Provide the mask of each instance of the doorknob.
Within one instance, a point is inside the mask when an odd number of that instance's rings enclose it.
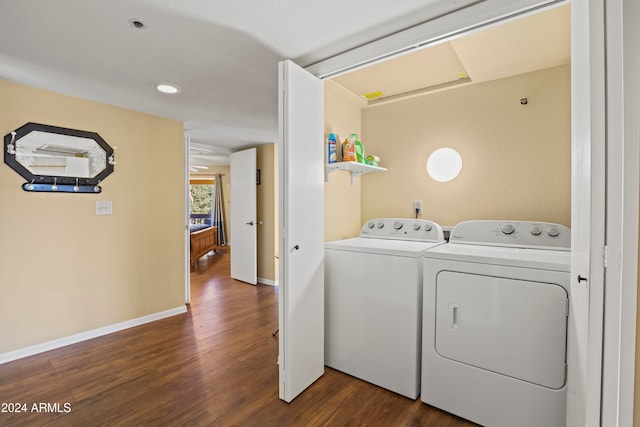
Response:
[[[249,225],[253,226],[254,224],[254,222],[252,221],[248,222],[245,224]]]
[[[292,248],[295,250],[299,250],[299,245],[296,245]]]
[[[586,281],[589,280],[585,277],[580,276],[582,275],[578,275],[578,283],[581,283],[582,281]]]

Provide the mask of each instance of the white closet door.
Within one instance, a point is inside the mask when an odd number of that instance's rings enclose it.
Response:
[[[288,402],[292,400],[324,373],[324,174],[323,137],[324,85],[320,80],[290,61],[284,61],[279,64],[279,143],[280,250],[279,341],[280,398]]]

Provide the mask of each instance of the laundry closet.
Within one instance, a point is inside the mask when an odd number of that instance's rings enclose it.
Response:
[[[492,20],[496,15],[483,15],[492,23],[483,27],[482,8],[501,8],[498,1],[454,13],[455,18],[425,23],[410,42],[411,34],[354,52],[348,52],[302,69],[285,60],[280,67],[281,162],[281,192],[285,195],[280,224],[284,231],[281,246],[281,334],[305,338],[281,342],[281,398],[288,401],[322,374],[320,351],[302,352],[312,344],[317,351],[324,345],[319,320],[323,298],[322,255],[306,256],[302,249],[316,243],[299,244],[309,230],[322,230],[325,243],[356,237],[364,226],[379,227],[377,218],[414,218],[416,205],[422,205],[416,219],[431,220],[447,228],[468,220],[504,220],[552,223],[571,228],[572,218],[580,237],[571,241],[571,277],[583,278],[589,264],[584,247],[589,245],[588,210],[574,209],[591,203],[590,171],[583,154],[592,147],[592,141],[583,134],[593,116],[594,101],[588,97],[592,81],[572,68],[571,59],[584,64],[590,26],[583,19],[588,4],[558,3],[515,13],[505,20]],[[314,138],[316,127],[314,118],[323,117],[325,140],[333,132],[341,142],[351,134],[358,134],[366,155],[377,155],[381,169],[366,173],[342,171],[334,165],[325,164],[323,206],[325,223],[312,221],[306,203],[287,204],[287,194],[299,194],[307,199],[313,187],[314,198],[319,199],[314,180],[301,193],[299,178],[311,176],[297,171],[303,144],[309,153],[316,145],[322,150],[304,158],[313,163],[328,147]],[[569,329],[581,338],[570,345],[567,403],[568,425],[582,425],[586,409],[584,369],[572,357],[595,363],[597,357],[584,346],[590,317],[588,310],[588,289],[571,283]],[[461,171],[452,181],[438,182],[427,173],[427,159],[440,148],[455,149],[462,159]],[[285,392],[295,357],[313,369],[297,365],[307,376],[294,393]],[[376,51],[386,56],[391,45],[407,53],[386,61],[370,62]],[[312,278],[296,289],[296,279],[304,278],[296,271],[300,265],[308,265]],[[312,327],[300,328],[300,312]],[[295,290],[306,299],[290,299]],[[324,90],[324,111],[317,111],[321,103]],[[281,221],[288,216],[301,221]],[[304,170],[315,171],[315,163]],[[571,35],[577,48],[572,50]]]
[[[511,219],[553,222],[570,226],[571,204],[571,90],[570,5],[563,5],[484,29],[325,81],[325,136],[334,132],[342,142],[350,133],[357,133],[367,155],[376,154],[387,171],[364,174],[352,183],[349,173],[340,171],[328,174],[325,189],[325,239],[329,241],[355,236],[366,219],[385,217],[415,217],[414,201],[422,201],[422,210],[418,217],[449,226],[471,219]],[[437,182],[427,175],[426,162],[431,152],[444,147],[453,148],[461,155],[463,164],[460,175],[448,182]]]
[[[567,406],[567,353],[575,350],[575,331],[569,327],[571,220],[571,78],[570,7],[562,6],[448,40],[430,47],[335,78],[325,83],[325,134],[337,134],[339,141],[356,132],[364,147],[364,155],[377,155],[383,168],[341,172],[337,165],[326,165],[325,208],[325,303],[325,364],[330,367],[414,399],[421,392],[421,401],[483,425],[565,426]],[[407,240],[426,237],[421,220],[435,221],[427,229],[456,225],[449,245],[433,239],[413,271],[401,262],[413,258]],[[447,180],[433,174],[432,156],[442,149],[452,150],[463,163]],[[530,262],[536,254],[555,262],[541,267]],[[554,267],[558,272],[553,278],[545,275]],[[460,261],[466,260],[473,268],[466,268]],[[493,264],[481,271],[477,265]],[[506,250],[499,257],[495,248]],[[518,254],[522,263],[513,263]]]

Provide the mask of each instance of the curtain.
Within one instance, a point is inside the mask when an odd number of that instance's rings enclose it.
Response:
[[[212,212],[212,225],[218,227],[217,230],[218,245],[222,246],[226,244],[226,238],[224,224],[223,202],[221,174],[215,174],[215,183],[213,193],[211,214]]]

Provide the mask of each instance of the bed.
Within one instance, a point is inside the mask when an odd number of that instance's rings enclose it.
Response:
[[[204,224],[190,225],[190,262],[191,268],[195,268],[196,262],[204,255],[216,249],[217,245],[217,226],[211,226]]]

